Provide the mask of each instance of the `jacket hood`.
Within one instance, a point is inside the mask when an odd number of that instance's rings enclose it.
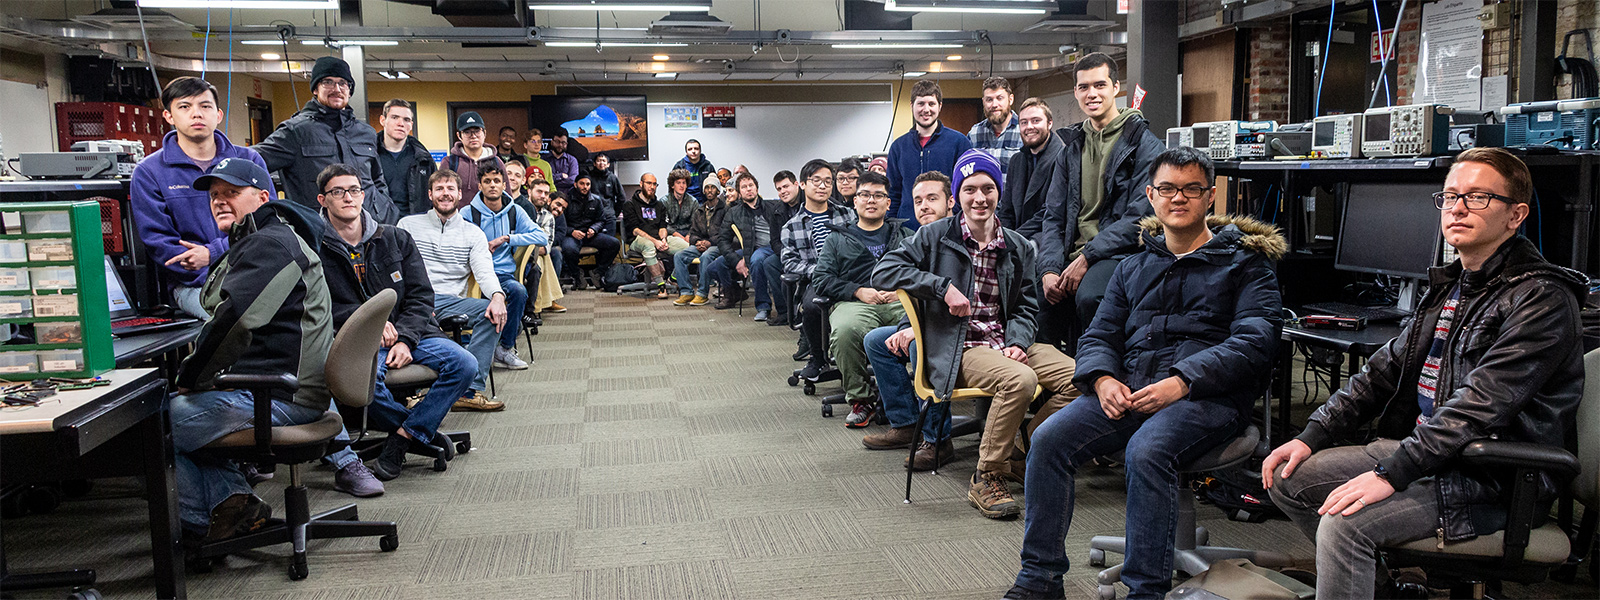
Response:
[[[494,211],[488,208],[481,192],[475,194],[473,199],[469,205],[475,210],[484,215],[495,216],[500,216],[510,211],[515,205],[513,199],[503,196],[502,209],[498,211]]]
[[[261,219],[272,216],[277,216],[290,226],[301,239],[314,248],[319,246],[323,237],[329,229],[321,216],[310,209],[288,200],[272,200],[255,211],[248,220],[249,225],[240,235],[230,235],[231,239],[236,240],[259,229]],[[237,224],[233,229],[238,230]]]
[[[1217,243],[1235,243],[1240,247],[1263,255],[1272,260],[1278,260],[1288,252],[1288,243],[1279,228],[1250,217],[1231,215],[1209,215],[1206,220],[1207,227],[1217,236],[1207,246]],[[1150,241],[1160,239],[1163,231],[1162,223],[1156,215],[1149,215],[1138,221],[1143,233],[1140,241],[1141,245],[1149,245]],[[1221,236],[1230,224],[1240,232],[1236,240],[1228,239],[1234,236]]]
[[[326,209],[321,212],[323,230],[322,239],[327,242],[337,243],[342,246],[350,246],[326,218]],[[379,223],[367,212],[362,210],[361,215],[363,233],[360,243],[364,244],[372,239],[377,234]]]
[[[451,147],[448,154],[458,156],[469,161],[485,160],[488,158],[496,156],[493,148],[490,148],[491,151],[488,156],[483,159],[475,159],[465,154],[464,144],[457,140]]]

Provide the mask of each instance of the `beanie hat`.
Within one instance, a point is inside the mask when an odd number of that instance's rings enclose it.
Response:
[[[952,191],[958,194],[964,179],[976,173],[984,173],[989,175],[995,183],[997,192],[1002,190],[1003,177],[998,161],[985,151],[980,149],[969,149],[960,156],[955,163],[952,175]]]
[[[874,166],[880,166],[887,170],[888,164],[887,158],[884,156],[879,156],[872,159],[869,163],[868,167],[869,169]]]
[[[328,77],[339,77],[350,83],[353,91],[356,81],[347,62],[340,58],[332,56],[324,56],[317,59],[312,71],[310,82],[311,87],[314,91],[321,80]]]

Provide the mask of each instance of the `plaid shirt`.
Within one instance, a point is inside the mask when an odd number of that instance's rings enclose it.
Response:
[[[809,276],[815,268],[819,254],[819,247],[813,244],[814,240],[810,226],[811,217],[805,209],[801,208],[785,224],[780,234],[782,264],[786,273],[797,273]],[[854,211],[829,205],[830,225],[847,226],[855,221]]]
[[[1019,120],[1017,114],[1013,111],[1007,126],[1000,135],[996,136],[991,128],[986,118],[973,125],[967,136],[975,148],[981,149],[993,156],[999,163],[1003,176],[1008,168],[1011,157],[1019,152],[1023,147],[1023,142],[1020,135]]]
[[[961,231],[964,244],[972,256],[973,268],[973,293],[970,299],[971,311],[964,348],[985,346],[998,350],[1004,347],[1004,324],[1001,320],[1000,309],[1001,302],[997,268],[1000,252],[1006,248],[1004,238],[996,228],[996,235],[987,246],[979,247],[965,219],[961,219]]]

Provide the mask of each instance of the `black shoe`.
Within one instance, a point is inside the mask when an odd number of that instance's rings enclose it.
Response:
[[[271,507],[253,494],[234,494],[220,503],[211,511],[209,528],[202,541],[208,543],[219,541],[255,532],[265,526],[271,514]]]
[[[274,477],[273,471],[262,471],[262,466],[255,463],[242,463],[241,468],[249,485],[253,488],[260,483],[270,480]],[[276,465],[266,465],[270,467]]]
[[[822,366],[815,361],[811,361],[801,371],[799,375],[802,379],[809,380],[815,380],[821,375]]]
[[[776,327],[789,325],[786,315],[782,312],[776,312],[776,311],[770,314],[766,322],[767,325]]]
[[[389,435],[384,441],[381,452],[373,466],[373,473],[380,481],[388,481],[398,477],[404,464],[407,451],[412,441],[397,432]]]
[[[432,441],[429,446],[436,448],[443,452],[443,457],[447,462],[453,460],[457,454],[457,450],[455,442],[442,433],[436,432]]]
[[[793,360],[797,362],[802,361],[807,361],[811,357],[811,353],[809,349],[802,348],[792,355]]]
[[[1051,590],[1041,591],[1023,587],[1019,585],[1015,585],[1003,596],[1003,600],[1052,600],[1065,598],[1064,587],[1057,583]]]

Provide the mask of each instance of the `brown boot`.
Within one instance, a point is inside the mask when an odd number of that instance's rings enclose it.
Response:
[[[915,424],[902,427],[894,428],[878,433],[868,435],[863,438],[863,445],[870,450],[887,450],[908,448],[917,434]]]
[[[969,489],[969,504],[978,509],[986,517],[993,519],[1010,519],[1020,515],[1021,510],[1008,488],[1005,478],[997,471],[979,471],[972,476]]]
[[[1019,483],[1023,483],[1025,479],[1026,460],[1027,454],[1021,448],[1013,447],[1012,453],[1008,461],[1009,465],[1009,469],[1001,474],[1007,479]]]
[[[935,466],[935,445],[925,440],[918,446],[913,463],[912,471],[929,471],[954,461],[953,443],[947,439],[937,444],[938,464]]]

